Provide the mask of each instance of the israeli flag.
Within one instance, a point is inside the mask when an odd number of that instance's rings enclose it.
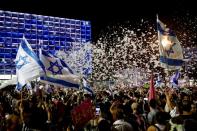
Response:
[[[156,82],[155,87],[160,87],[160,86],[162,82],[161,77],[160,79],[160,75],[158,75]]]
[[[180,77],[180,72],[177,70],[174,75],[170,78],[170,81],[173,87],[178,87],[178,80]]]
[[[44,65],[45,69],[46,75],[43,76],[39,79],[43,82],[57,86],[65,87],[70,88],[79,89],[80,85],[80,77],[74,74],[74,72],[72,70],[64,61],[57,57],[44,51],[40,49],[39,51],[39,55],[40,59]]]
[[[180,43],[175,34],[172,30],[168,28],[157,18],[157,28],[158,32],[159,46],[160,58],[160,62],[162,67],[170,70],[174,70],[179,69],[182,65],[184,61],[183,60],[183,56],[182,49]]]
[[[94,93],[93,89],[89,86],[91,85],[88,85],[87,81],[84,77],[82,80],[83,85],[83,89],[89,93],[93,95]]]
[[[16,65],[16,69],[17,81],[17,90],[21,90],[23,86],[25,86],[27,83],[36,78],[39,77],[44,74],[44,66],[38,58],[37,56],[32,49],[30,45],[25,38],[23,38],[20,44],[16,57],[15,61]]]

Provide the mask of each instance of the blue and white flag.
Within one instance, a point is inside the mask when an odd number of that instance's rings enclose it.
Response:
[[[160,58],[160,62],[162,67],[170,70],[174,70],[179,69],[182,65],[184,61],[183,60],[183,56],[182,49],[180,43],[175,34],[172,30],[168,28],[157,18],[157,26],[158,34],[159,46]]]
[[[23,38],[20,44],[16,57],[15,61],[16,63],[16,68],[17,82],[17,89],[20,90],[26,84],[32,80],[38,77],[39,77],[44,74],[44,67],[41,61],[39,60],[37,56],[32,49],[30,45],[25,38]]]
[[[84,77],[82,80],[83,88],[84,90],[93,95],[94,93],[94,91],[93,90],[87,82],[87,81]]]
[[[155,87],[160,87],[161,83],[162,85],[162,81],[159,74],[156,81]]]
[[[44,65],[45,69],[46,75],[41,77],[41,81],[46,82],[44,83],[49,83],[56,86],[60,86],[70,88],[79,89],[80,85],[80,77],[74,74],[72,70],[70,68],[64,61],[57,57],[44,51],[40,49],[39,53],[40,59]]]
[[[178,80],[180,77],[180,72],[177,70],[174,75],[170,78],[170,81],[173,87],[178,87]]]

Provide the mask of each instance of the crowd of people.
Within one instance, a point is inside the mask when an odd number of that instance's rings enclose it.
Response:
[[[156,93],[155,98],[150,100],[148,99],[149,91],[147,88],[141,87],[127,87],[123,85],[117,85],[110,89],[106,88],[107,87],[99,88],[94,86],[94,95],[81,90],[77,90],[53,87],[47,87],[40,84],[38,85],[34,85],[32,90],[25,88],[20,92],[16,91],[14,86],[9,86],[1,90],[0,91],[0,131],[76,131],[74,130],[83,131],[193,131],[197,130],[197,93],[191,88],[185,88],[175,89],[167,87],[163,88],[156,88]],[[82,128],[74,127],[71,114],[72,109],[87,99],[90,99],[94,107],[92,107],[95,111],[95,117],[84,125]]]

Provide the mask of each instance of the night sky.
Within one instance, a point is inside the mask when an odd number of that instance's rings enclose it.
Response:
[[[60,0],[53,1],[53,0],[48,1],[38,0],[1,0],[0,9],[3,10],[15,11],[19,12],[30,13],[53,16],[69,18],[85,20],[91,21],[92,25],[92,35],[93,41],[97,41],[98,37],[106,27],[106,26],[111,25],[115,23],[120,23],[127,20],[135,22],[136,19],[143,18],[150,18],[155,19],[156,13],[163,17],[168,16],[173,16],[182,15],[188,12],[195,15],[194,1],[184,0],[169,0],[157,1],[139,0],[135,1],[131,0],[124,1],[124,0],[114,2],[109,0],[98,0],[100,1],[92,0],[93,1],[87,0],[64,0],[68,2],[63,2]]]

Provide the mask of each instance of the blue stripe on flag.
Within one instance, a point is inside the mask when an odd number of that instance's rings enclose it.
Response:
[[[22,40],[22,41],[21,45],[24,51],[29,55],[40,65],[43,70],[44,72],[45,70],[45,68],[43,64],[38,58],[34,52],[30,50],[25,41],[26,40]]]
[[[89,88],[91,87],[84,87],[84,89],[85,89],[92,94],[94,94],[94,92]]]
[[[17,81],[16,88],[19,92],[20,91],[22,90],[22,85],[18,82]]]
[[[160,56],[160,62],[165,63],[171,66],[183,66],[181,65],[185,62],[182,60],[176,59],[172,59],[164,57],[165,56]]]
[[[62,65],[62,66],[67,68],[71,74],[75,74],[74,73],[72,70],[71,68],[70,70],[70,68],[64,61],[60,59],[60,61]]]
[[[61,85],[67,87],[73,87],[77,89],[79,89],[79,86],[81,85],[77,84],[71,83],[64,80],[56,79],[50,77],[44,76],[46,77],[41,77],[41,80],[43,80],[53,83]]]
[[[83,87],[84,89],[92,94],[94,94],[93,90],[92,89],[88,84],[86,79],[84,78],[82,79]]]
[[[161,27],[160,22],[157,22],[157,28],[159,32],[163,35],[176,36],[176,34],[172,31],[174,30],[169,29],[169,31],[166,31]]]
[[[41,51],[44,56],[51,57],[46,51],[43,50]]]

